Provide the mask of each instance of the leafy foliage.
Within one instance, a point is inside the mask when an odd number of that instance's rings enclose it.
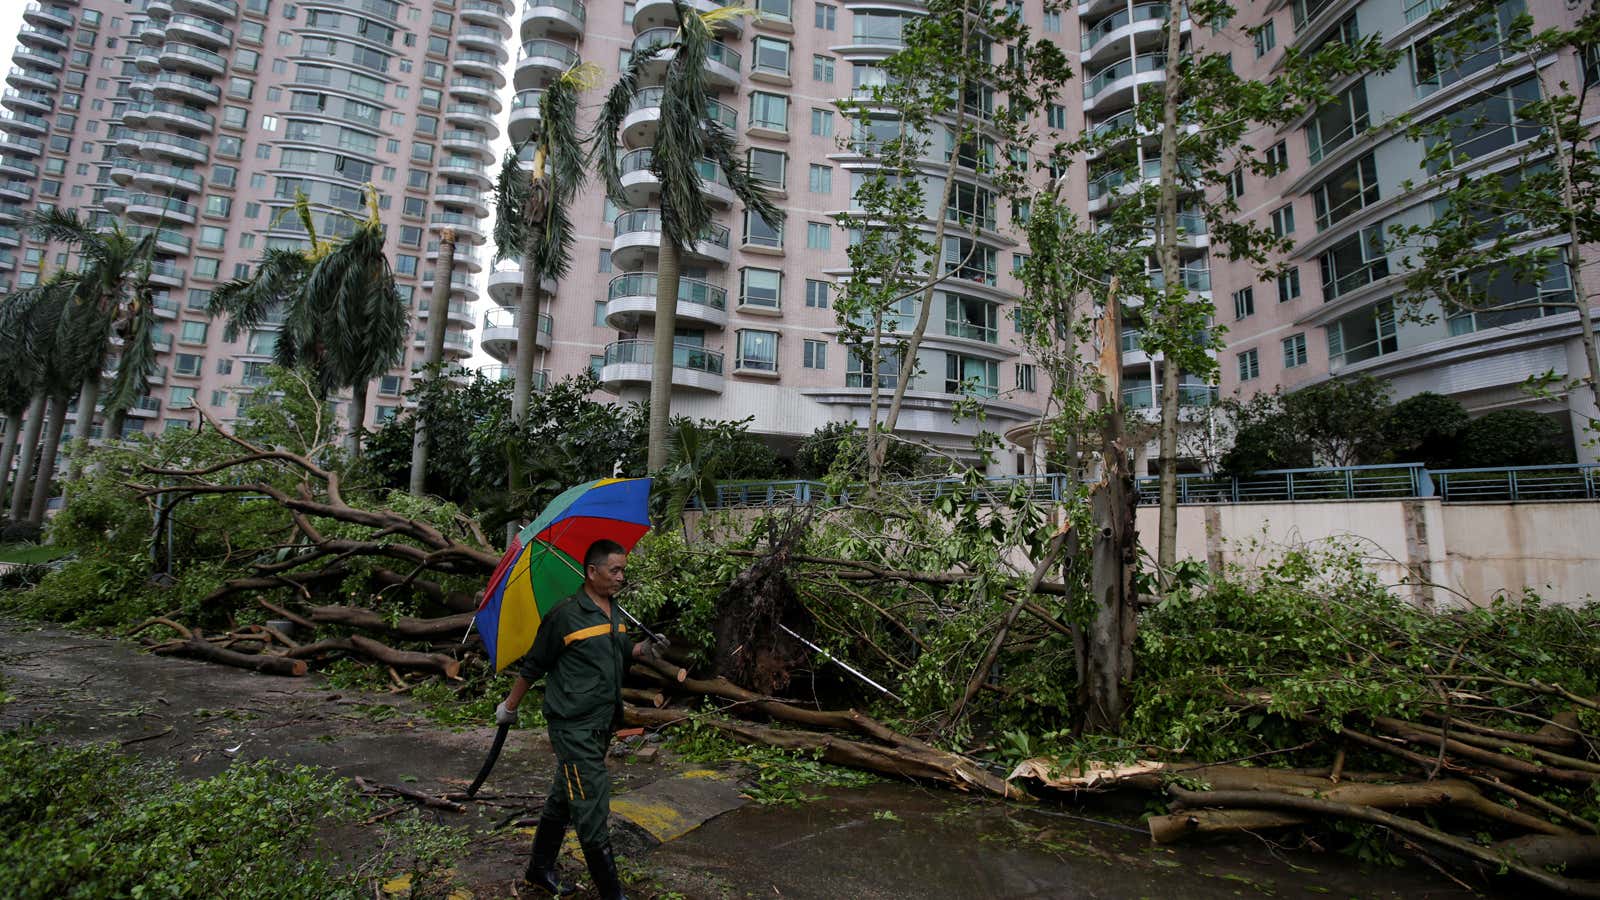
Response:
[[[1387,385],[1369,376],[1352,379],[1332,380],[1291,392],[1258,393],[1246,401],[1223,401],[1236,432],[1233,448],[1221,458],[1224,471],[1240,476],[1264,469],[1306,467],[1316,465],[1348,466],[1389,462],[1393,455],[1389,425],[1391,413]]]
[[[1436,468],[1447,468],[1457,456],[1456,442],[1470,420],[1466,410],[1457,400],[1432,392],[1424,392],[1395,403],[1386,423],[1386,434],[1396,459],[1402,461],[1419,461]]]
[[[834,422],[820,427],[801,441],[796,453],[795,463],[797,477],[821,478],[835,472],[853,473],[853,477],[862,477],[866,471],[866,442],[862,431],[852,422]],[[891,479],[915,477],[927,466],[927,453],[920,446],[905,441],[891,440],[887,446],[882,467],[883,475]]]
[[[1575,462],[1575,453],[1572,441],[1564,422],[1555,417],[1526,410],[1499,410],[1468,423],[1460,432],[1459,447],[1452,464],[1463,468],[1478,467],[1548,465]]]

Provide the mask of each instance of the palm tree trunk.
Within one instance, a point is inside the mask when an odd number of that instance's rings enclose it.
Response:
[[[27,417],[21,440],[16,478],[9,508],[9,519],[14,522],[20,521],[27,501],[29,481],[37,458],[37,447],[46,410],[46,396],[42,393],[34,397],[27,411]]]
[[[78,474],[80,457],[85,451],[91,437],[100,388],[100,377],[98,371],[84,381],[78,402],[79,416],[75,435],[68,459],[68,480],[74,480]]]
[[[670,419],[671,387],[675,338],[675,321],[681,271],[679,250],[675,242],[663,233],[661,243],[658,268],[658,290],[654,326],[655,330],[651,374],[647,466],[649,473],[658,472],[666,466],[668,453],[668,424]]]
[[[4,443],[0,448],[0,504],[4,502],[10,482],[11,467],[14,460],[16,447],[21,429],[23,414],[22,410],[9,411],[3,439]]]
[[[456,234],[452,228],[441,231],[438,258],[434,275],[434,287],[429,309],[430,315],[424,361],[428,380],[443,377],[442,362],[455,260]],[[422,496],[425,492],[427,457],[426,419],[420,406],[414,418],[414,435],[409,490],[415,496]]]
[[[522,256],[522,281],[517,320],[517,341],[512,406],[512,420],[519,424],[523,422],[530,404],[535,361],[538,351],[537,345],[538,323],[542,299],[539,273],[534,263],[536,248],[543,239],[543,227],[533,227],[528,229]]]
[[[1167,296],[1162,305],[1168,307],[1172,316],[1180,316],[1180,311],[1170,310],[1174,296],[1187,289],[1179,279],[1177,241],[1178,181],[1178,107],[1182,86],[1179,74],[1181,39],[1180,16],[1187,14],[1174,8],[1168,16],[1160,161],[1159,212],[1161,219],[1158,255]],[[1169,352],[1163,366],[1159,443],[1160,485],[1157,564],[1163,590],[1176,561],[1177,511],[1178,372]]]
[[[365,429],[365,417],[370,381],[363,380],[352,386],[352,399],[350,407],[348,421],[350,432],[350,449],[352,457],[359,458],[362,452],[362,435]]]
[[[66,397],[59,396],[51,399],[49,416],[46,422],[40,451],[38,471],[34,484],[32,500],[27,521],[35,525],[42,524],[53,485],[56,460],[64,425],[68,401]]]

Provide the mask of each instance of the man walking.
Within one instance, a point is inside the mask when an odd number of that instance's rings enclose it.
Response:
[[[531,650],[513,666],[518,675],[506,699],[496,707],[496,724],[515,722],[519,704],[533,682],[545,677],[543,708],[558,764],[553,784],[536,830],[526,882],[557,895],[571,892],[557,880],[556,862],[568,823],[575,825],[584,857],[598,895],[605,900],[624,900],[608,831],[610,784],[604,760],[613,730],[620,723],[622,678],[629,659],[657,656],[653,643],[633,643],[612,599],[625,583],[626,550],[617,542],[602,539],[593,543],[584,555],[584,587],[550,611],[540,624]]]

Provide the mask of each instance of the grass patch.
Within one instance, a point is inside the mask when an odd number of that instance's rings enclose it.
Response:
[[[31,565],[46,563],[69,555],[70,551],[56,546],[33,544],[0,544],[0,563]]]

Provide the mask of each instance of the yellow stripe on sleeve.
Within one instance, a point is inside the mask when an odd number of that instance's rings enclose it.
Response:
[[[602,624],[580,629],[566,635],[563,639],[564,645],[569,645],[577,641],[609,634],[611,629],[610,625]]]

